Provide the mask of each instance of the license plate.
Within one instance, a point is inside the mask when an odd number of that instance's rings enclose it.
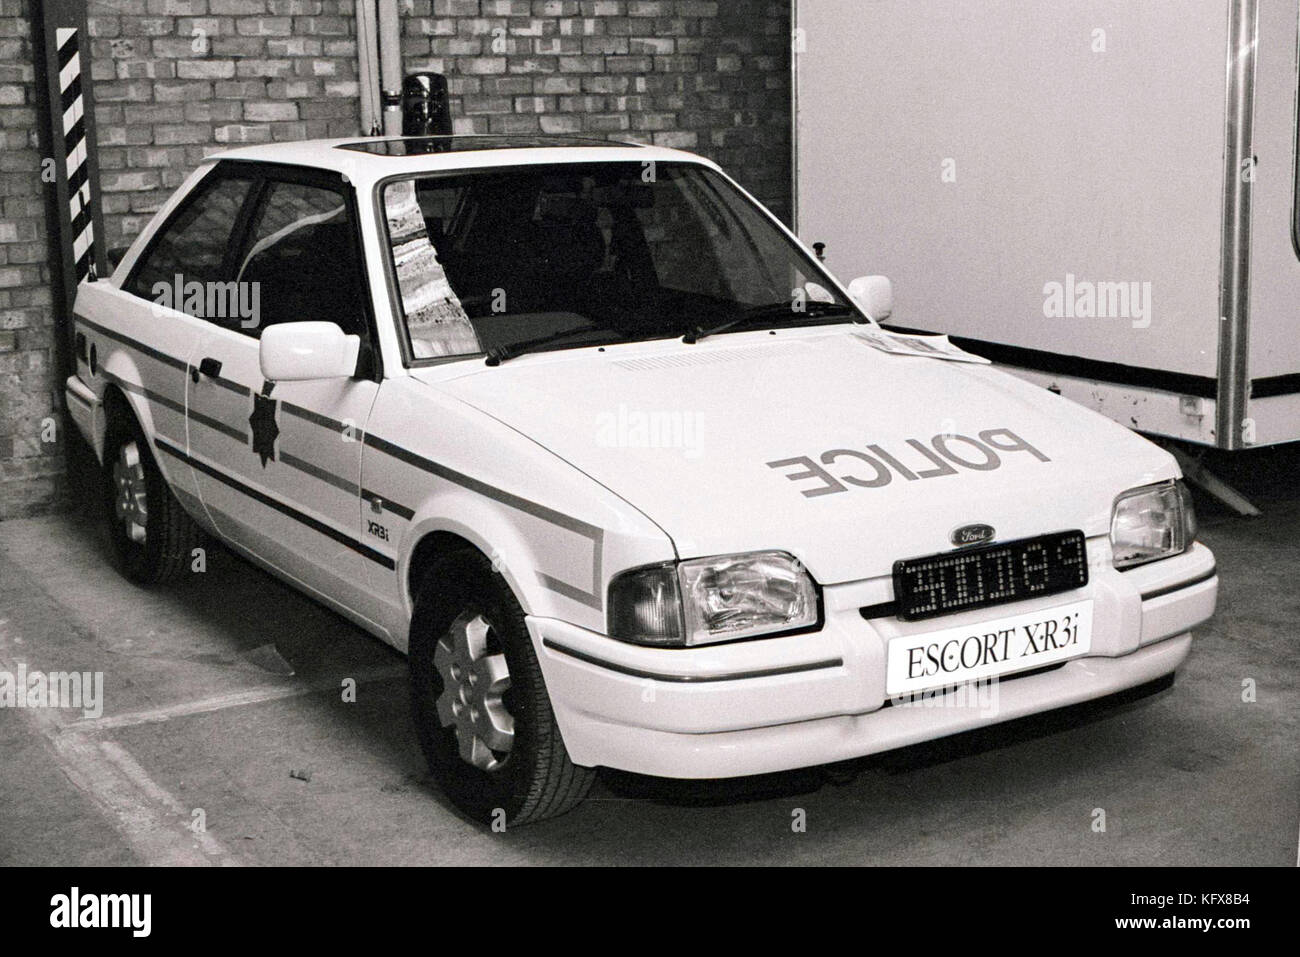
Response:
[[[1077,588],[1089,583],[1085,539],[1083,532],[1074,530],[894,562],[893,575],[897,617],[909,622],[959,611],[1041,597]]]
[[[1093,602],[1089,599],[1060,606],[917,635],[895,638],[888,643],[886,693],[896,695],[950,686],[1042,667],[1086,654],[1090,650]]]

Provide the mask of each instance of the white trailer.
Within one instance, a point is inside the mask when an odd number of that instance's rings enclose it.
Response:
[[[1300,440],[1300,240],[1297,236],[1297,2],[1286,0],[795,0],[794,110],[796,231],[807,243],[826,243],[826,261],[841,277],[882,272],[894,281],[897,305],[889,322],[895,327],[951,334],[954,342],[1140,431],[1229,450]]]

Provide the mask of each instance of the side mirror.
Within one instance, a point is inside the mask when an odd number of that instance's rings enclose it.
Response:
[[[878,322],[888,318],[892,314],[893,302],[892,283],[887,277],[878,275],[857,277],[849,283],[848,290],[849,295],[870,317]]]
[[[327,379],[353,376],[357,369],[360,339],[357,335],[346,335],[336,323],[322,321],[307,321],[276,324],[265,328],[260,339],[259,359],[262,375],[271,382]]]

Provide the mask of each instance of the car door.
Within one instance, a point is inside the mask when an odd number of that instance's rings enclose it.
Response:
[[[364,617],[369,569],[377,563],[393,568],[393,558],[362,538],[360,480],[362,438],[379,380],[369,295],[363,274],[355,203],[350,189],[338,175],[298,168],[265,167],[238,231],[237,253],[228,276],[233,295],[250,308],[224,319],[214,319],[194,355],[189,384],[190,456],[205,509],[221,535],[333,602]],[[260,373],[259,342],[262,331],[275,324],[327,320],[362,338],[360,374],[349,378],[293,382],[268,382]]]
[[[202,292],[224,274],[237,221],[256,180],[252,176],[222,164],[210,171],[190,191],[151,238],[115,297],[121,297],[121,308],[112,331],[82,316],[78,320],[91,342],[102,336],[131,348],[134,370],[104,371],[105,377],[147,406],[159,462],[177,496],[191,513],[201,513],[194,472],[168,450],[183,454],[188,445],[186,403],[188,361],[208,331],[205,316],[209,298]]]

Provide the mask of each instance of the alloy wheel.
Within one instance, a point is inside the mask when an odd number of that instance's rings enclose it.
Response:
[[[509,754],[514,742],[514,720],[506,706],[503,696],[512,683],[505,655],[498,651],[491,624],[482,613],[465,612],[455,619],[435,648],[434,664],[442,680],[443,690],[435,703],[442,727],[454,727],[461,757],[476,768],[486,771],[498,769]]]
[[[137,443],[132,439],[121,445],[113,465],[114,510],[117,520],[122,523],[128,540],[141,545],[146,541],[148,513],[147,483],[144,465]]]

